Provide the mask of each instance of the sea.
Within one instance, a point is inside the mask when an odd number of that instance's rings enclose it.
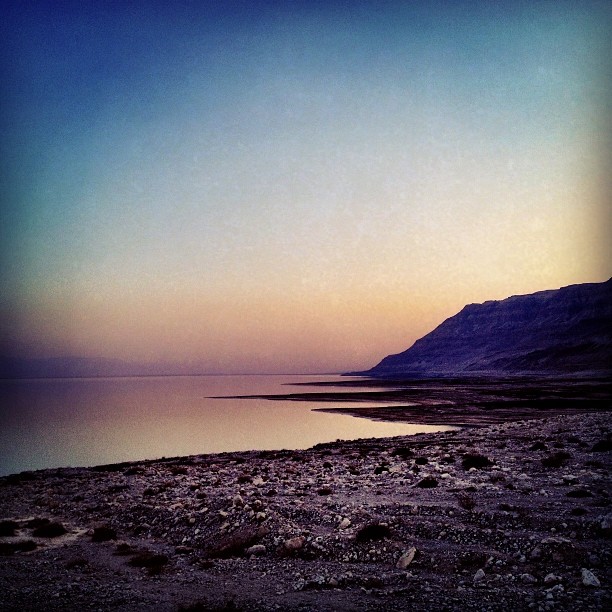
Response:
[[[317,408],[341,407],[355,404],[262,399],[258,398],[238,399],[233,396],[292,393],[308,391],[309,387],[290,387],[294,383],[340,382],[341,376],[286,376],[195,376],[0,380],[0,476],[28,470],[62,467],[91,466],[119,462],[231,451],[291,449],[304,449],[323,442],[404,435],[445,430],[449,427],[380,422],[344,415],[313,411]],[[335,390],[334,386],[324,388],[331,393]]]

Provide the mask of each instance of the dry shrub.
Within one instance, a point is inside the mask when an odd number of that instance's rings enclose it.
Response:
[[[560,451],[552,454],[542,459],[542,463],[543,467],[550,468],[558,468],[564,466],[568,462],[572,455],[564,451]]]
[[[474,497],[466,493],[460,493],[457,497],[459,506],[464,509],[470,511],[474,509],[476,505],[476,501],[475,501]]]
[[[381,540],[390,536],[391,534],[390,528],[386,525],[378,523],[373,523],[360,528],[356,535],[356,540],[359,542],[368,542]]]
[[[462,463],[462,467],[467,470],[471,468],[480,469],[491,467],[494,463],[489,458],[483,455],[476,453],[469,453],[463,456]]]

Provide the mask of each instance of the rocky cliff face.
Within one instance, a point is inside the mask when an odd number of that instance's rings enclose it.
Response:
[[[527,295],[513,296],[501,301],[491,301],[466,306],[404,352],[388,356],[365,374],[375,376],[507,373],[567,373],[610,372],[612,360],[612,278],[606,282],[576,285]]]

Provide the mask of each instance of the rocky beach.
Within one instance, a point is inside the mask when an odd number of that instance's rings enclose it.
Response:
[[[612,524],[609,475],[611,442],[608,412],[601,411],[506,422],[433,434],[321,444],[308,450],[257,451],[183,457],[82,468],[64,468],[14,474],[0,480],[0,610],[330,610],[610,610],[610,539]]]

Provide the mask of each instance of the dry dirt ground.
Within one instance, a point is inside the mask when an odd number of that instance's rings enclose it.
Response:
[[[71,468],[25,473],[0,479],[0,610],[310,610],[314,611],[349,610],[610,610],[612,512],[609,475],[611,442],[608,412],[495,424],[487,427],[406,437],[325,444],[306,451],[251,452],[207,455],[88,468]]]

